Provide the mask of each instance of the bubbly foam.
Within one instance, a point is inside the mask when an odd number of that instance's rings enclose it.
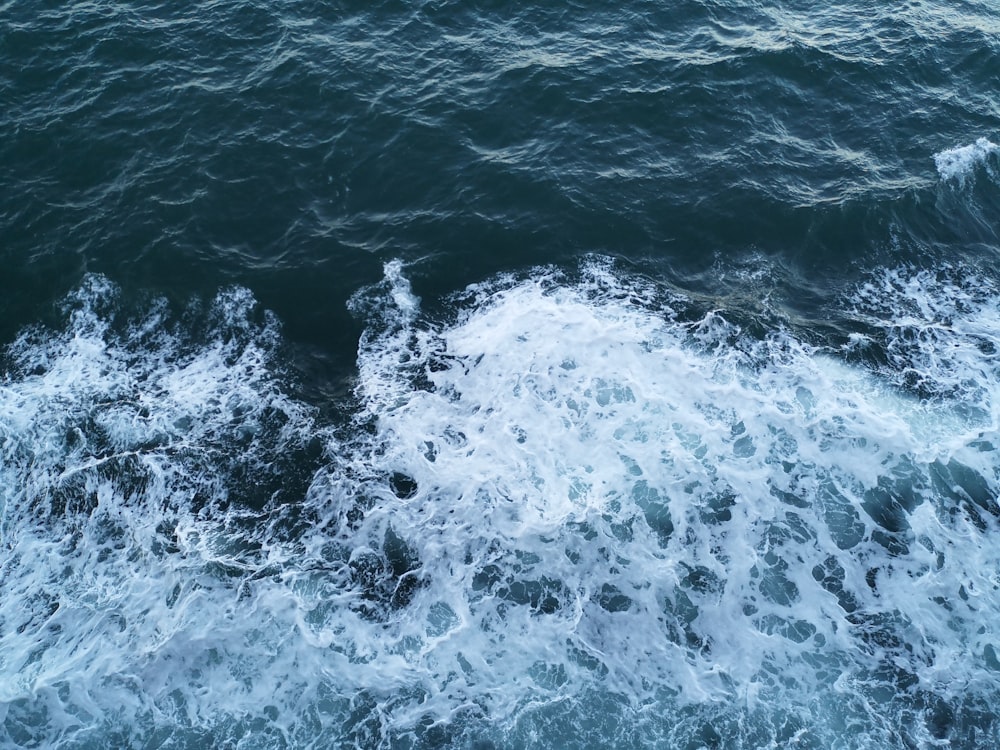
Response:
[[[319,431],[307,408],[284,395],[272,357],[278,339],[274,321],[253,324],[252,301],[244,291],[221,295],[211,333],[197,345],[163,329],[164,309],[118,334],[97,309],[115,294],[93,281],[64,333],[28,332],[12,348],[15,365],[0,391],[5,477],[2,588],[3,737],[73,747],[119,735],[141,743],[386,747],[802,746],[829,747],[991,746],[998,686],[997,522],[995,309],[993,290],[954,271],[878,273],[845,301],[859,329],[843,350],[810,347],[783,329],[752,337],[720,311],[694,316],[687,301],[594,260],[571,277],[547,269],[477,285],[451,299],[452,320],[426,319],[399,263],[388,264],[384,283],[359,293],[351,304],[370,324],[359,345],[356,413],[345,429]],[[312,435],[327,443],[326,459],[300,500],[239,498],[245,476],[286,476],[275,456],[299,451]]]
[[[983,567],[982,531],[995,529],[995,475],[983,435],[995,431],[993,358],[975,354],[980,336],[991,327],[977,313],[946,334],[926,320],[911,338],[907,318],[897,318],[887,341],[896,365],[874,374],[777,332],[755,341],[716,313],[683,325],[673,315],[683,301],[652,300],[650,290],[623,282],[599,264],[579,284],[565,284],[554,273],[472,289],[454,325],[370,339],[360,358],[362,393],[381,436],[381,464],[412,479],[413,494],[376,507],[378,519],[418,543],[429,588],[475,633],[490,681],[510,685],[533,669],[563,677],[556,690],[542,678],[500,695],[541,702],[595,688],[628,696],[634,710],[658,704],[667,693],[678,706],[736,704],[793,711],[810,737],[824,738],[826,720],[800,696],[841,695],[862,685],[883,684],[885,702],[906,685],[949,696],[973,678],[989,685],[980,657],[988,643],[973,634],[980,615],[953,615],[961,589],[993,590]],[[956,401],[923,399],[893,379],[906,358],[927,382],[959,389]],[[877,698],[852,708],[881,744],[892,734]],[[922,306],[939,304],[917,278],[907,290]],[[970,393],[981,407],[972,417],[959,404]],[[525,704],[497,706],[490,710],[514,716]]]
[[[241,646],[254,635],[253,612],[259,606],[246,588],[267,557],[253,546],[256,494],[273,482],[274,452],[296,451],[309,431],[309,409],[283,396],[269,362],[279,336],[275,320],[253,323],[253,300],[245,290],[224,291],[206,311],[190,310],[187,322],[206,326],[208,338],[197,342],[159,301],[140,320],[118,321],[116,288],[96,276],[67,301],[65,331],[37,329],[24,332],[6,353],[9,367],[0,386],[0,438],[2,442],[0,609],[0,703],[4,719],[0,744],[60,746],[102,745],[110,730],[150,738],[158,727],[174,724],[193,737],[233,708],[236,715],[260,703],[251,686],[257,667],[246,662]]]
[[[996,177],[996,167],[992,158],[1000,149],[997,145],[986,138],[981,136],[975,143],[964,146],[956,147],[938,152],[934,156],[935,165],[940,176],[943,180],[953,180],[964,186],[967,179],[971,179],[977,167],[985,167],[992,176]]]

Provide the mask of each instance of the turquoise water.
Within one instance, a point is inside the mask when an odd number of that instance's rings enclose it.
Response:
[[[614,8],[584,2],[512,7],[497,3],[52,3],[6,1],[0,11],[0,747],[82,748],[991,748],[1000,744],[1000,462],[1000,267],[1000,10],[988,2],[835,3],[637,2]]]

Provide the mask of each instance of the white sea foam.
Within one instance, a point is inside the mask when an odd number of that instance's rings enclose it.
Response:
[[[941,151],[934,155],[935,164],[940,177],[944,180],[953,180],[962,185],[973,176],[976,167],[985,167],[992,175],[996,176],[996,168],[992,161],[992,157],[999,151],[1000,147],[983,136],[974,143]]]
[[[802,693],[843,704],[843,692],[875,681],[891,694],[908,681],[949,696],[972,681],[991,682],[979,659],[988,643],[974,633],[980,614],[948,614],[959,589],[992,589],[978,526],[995,531],[995,472],[991,467],[996,372],[976,342],[990,327],[985,304],[957,305],[948,336],[919,336],[915,352],[905,346],[935,321],[898,319],[887,333],[891,355],[953,397],[923,398],[891,369],[877,374],[811,349],[780,330],[762,342],[751,339],[717,313],[681,325],[671,305],[595,264],[577,284],[543,273],[519,283],[509,279],[470,290],[456,323],[442,328],[388,326],[367,336],[359,358],[361,395],[376,431],[377,466],[413,480],[403,498],[372,472],[370,451],[347,474],[370,479],[325,493],[332,498],[374,497],[363,521],[345,524],[344,541],[368,538],[370,550],[388,527],[413,544],[423,582],[406,614],[441,606],[455,617],[444,641],[409,632],[452,689],[481,695],[479,703],[495,717],[515,717],[532,705],[570,700],[592,688],[626,696],[636,712],[673,694],[675,707],[735,702],[788,709],[818,738],[825,718],[800,700]],[[879,701],[863,700],[829,723],[861,721],[871,732],[863,741],[894,744]],[[917,277],[905,301],[886,279],[890,313],[907,304],[943,305]],[[392,268],[384,294],[397,295]],[[981,408],[963,408],[971,392]]]
[[[490,281],[455,297],[451,322],[424,319],[400,264],[389,265],[384,283],[357,295],[353,307],[371,323],[359,348],[358,411],[339,439],[315,429],[308,410],[282,394],[272,361],[275,324],[253,325],[249,296],[235,291],[219,298],[216,328],[197,345],[163,332],[164,308],[120,334],[97,311],[114,291],[89,286],[65,333],[29,332],[13,348],[15,367],[0,392],[5,477],[0,652],[4,741],[80,746],[118,736],[139,744],[353,747],[700,746],[879,746],[987,745],[997,729],[979,711],[997,700],[1000,549],[988,540],[997,533],[996,317],[991,291],[949,273],[887,272],[859,288],[847,305],[863,328],[845,351],[818,351],[781,329],[756,340],[720,312],[692,316],[689,304],[597,261],[571,280],[552,270]],[[250,503],[238,496],[245,476],[284,476],[274,458],[297,450],[310,434],[327,441],[328,458],[299,503]],[[878,368],[860,365],[870,347],[881,347]]]
[[[262,564],[232,527],[254,514],[244,504],[267,478],[274,451],[293,450],[309,426],[309,410],[282,395],[267,363],[278,336],[274,321],[251,324],[252,299],[243,289],[220,294],[204,317],[213,335],[199,343],[171,332],[165,305],[159,302],[145,318],[117,333],[112,331],[117,293],[105,280],[94,276],[68,303],[69,324],[65,331],[31,330],[22,335],[8,351],[9,368],[0,387],[0,436],[2,448],[0,602],[0,698],[4,719],[1,744],[72,745],[120,721],[139,729],[186,714],[193,725],[221,693],[226,698],[211,709],[212,714],[254,698],[233,669],[223,657],[254,631],[243,619],[256,609],[252,599],[240,613],[233,608],[238,592],[229,576],[251,574]],[[190,692],[201,694],[204,702],[196,706]]]

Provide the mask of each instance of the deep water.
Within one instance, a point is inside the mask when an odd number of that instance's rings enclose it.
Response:
[[[483,2],[0,2],[0,748],[817,748],[997,748],[1000,738],[1000,11],[992,2],[667,2],[510,4]]]

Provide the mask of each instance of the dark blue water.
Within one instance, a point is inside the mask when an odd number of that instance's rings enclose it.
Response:
[[[1000,744],[1000,360],[1000,9],[990,2],[835,3],[635,2],[616,8],[584,2],[515,7],[489,2],[53,3],[7,0],[0,10],[0,747],[84,748],[991,748]]]

